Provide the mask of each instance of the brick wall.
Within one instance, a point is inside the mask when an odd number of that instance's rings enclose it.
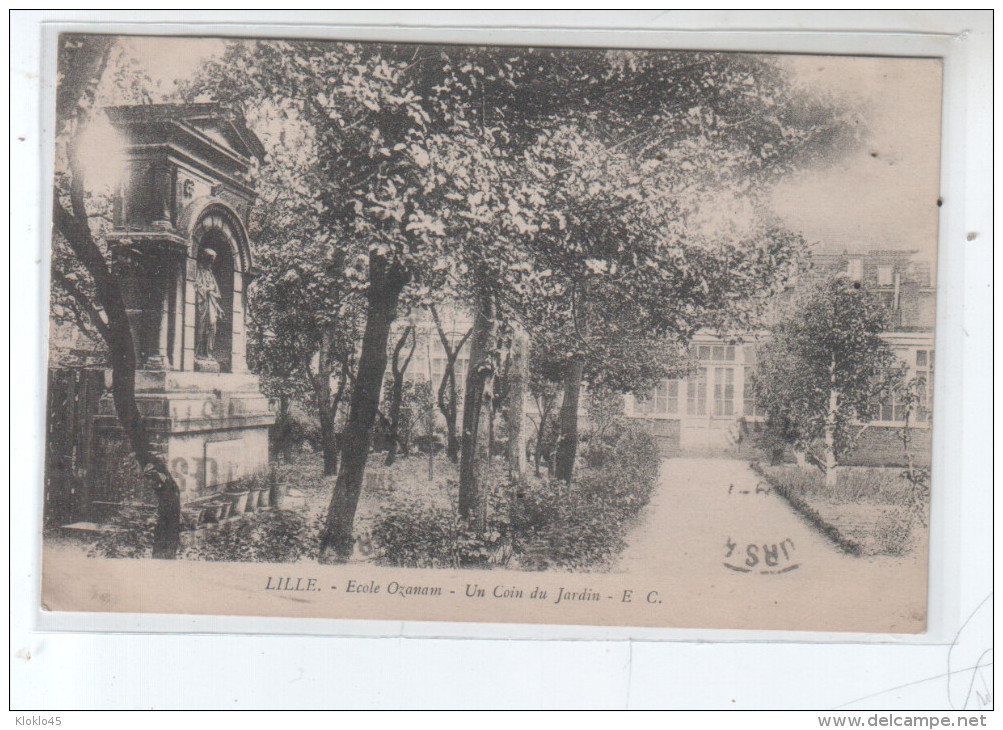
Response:
[[[844,465],[865,466],[906,466],[906,461],[902,439],[902,429],[894,427],[882,427],[872,426],[863,433],[854,450],[844,458]],[[931,457],[931,428],[913,428],[911,433],[914,464],[918,466],[929,466]]]
[[[680,448],[680,432],[681,424],[678,419],[645,419],[643,422],[651,433],[656,437],[662,457],[668,457],[678,455]]]

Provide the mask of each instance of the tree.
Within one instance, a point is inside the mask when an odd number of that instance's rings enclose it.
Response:
[[[541,464],[546,456],[548,465],[550,453],[549,445],[554,441],[553,435],[552,418],[554,408],[559,405],[560,392],[559,387],[562,377],[553,360],[543,349],[539,342],[533,342],[529,353],[528,378],[529,390],[534,399],[538,416],[535,426],[535,434],[533,447],[534,469],[535,476],[541,476]]]
[[[362,315],[362,301],[346,271],[346,260],[351,257],[352,247],[344,243],[334,244],[325,236],[302,231],[305,237],[275,241],[275,233],[258,227],[262,274],[251,289],[250,364],[262,376],[265,392],[278,398],[308,398],[319,420],[325,476],[337,474],[339,455],[336,427],[340,407],[350,392]],[[288,230],[296,230],[292,221]]]
[[[902,374],[890,345],[881,336],[887,326],[887,312],[878,300],[844,275],[821,277],[796,293],[782,317],[771,329],[769,339],[760,346],[754,384],[757,400],[766,411],[769,420],[787,425],[794,435],[794,447],[824,473],[827,486],[835,485],[838,464],[853,445],[860,432],[858,424],[871,421],[882,398],[887,396]]]
[[[392,466],[395,462],[401,431],[401,408],[404,395],[405,376],[417,346],[417,338],[416,329],[413,324],[408,324],[403,328],[393,349],[391,360],[391,369],[392,379],[388,386],[389,404],[389,427],[387,455],[385,461],[385,466]],[[401,357],[406,347],[407,355]],[[410,340],[410,348],[406,346]]]
[[[602,388],[594,388],[589,391],[586,405],[587,417],[592,428],[587,442],[588,450],[587,461],[592,465],[601,464],[605,457],[607,447],[606,438],[612,426],[623,418],[625,402],[623,395],[614,391]]]
[[[153,558],[175,558],[180,544],[180,491],[164,460],[151,445],[144,421],[138,409],[135,392],[137,357],[122,287],[122,267],[126,265],[124,258],[107,251],[95,233],[91,220],[96,211],[90,204],[86,171],[81,158],[83,136],[93,115],[98,87],[108,68],[115,44],[114,37],[62,34],[59,40],[58,75],[56,101],[57,137],[61,151],[53,199],[53,225],[58,238],[56,248],[65,244],[62,261],[75,267],[69,272],[58,266],[54,267],[54,280],[105,343],[112,372],[112,393],[117,417],[135,459],[151,487],[157,502],[157,515],[153,536]]]
[[[456,365],[458,357],[471,334],[473,328],[468,328],[458,341],[454,338],[455,333],[446,331],[442,323],[437,306],[432,304],[429,309],[441,344],[445,355],[443,373],[436,394],[436,403],[446,423],[446,455],[454,463],[458,461],[459,451],[459,440],[457,434],[457,418],[459,401],[456,380]]]
[[[559,326],[568,326],[571,299],[584,258],[607,261],[615,254],[622,270],[641,272],[633,286],[658,280],[664,270],[675,284],[702,287],[701,266],[682,261],[690,231],[682,224],[686,213],[670,199],[680,185],[665,191],[654,171],[667,152],[677,181],[730,174],[750,189],[757,174],[831,148],[845,127],[806,96],[792,98],[777,65],[747,55],[493,48],[264,41],[233,46],[221,63],[210,66],[199,85],[221,99],[269,105],[310,126],[319,176],[307,193],[324,226],[362,241],[369,255],[362,265],[365,324],[342,450],[341,467],[321,539],[322,561],[346,560],[352,549],[352,528],[387,362],[387,343],[405,289],[418,298],[445,282],[474,315],[460,437],[460,516],[483,521],[485,493],[477,466],[483,409],[491,406],[503,322],[520,320],[524,306],[549,290],[564,303]],[[748,270],[746,250],[708,255],[707,275],[723,278],[729,265]],[[659,252],[633,259],[631,245],[616,246],[620,230],[636,225],[630,241],[644,241]],[[700,325],[700,316],[689,311],[693,297],[683,297],[667,319]],[[716,153],[715,164],[685,168],[695,151]],[[557,256],[561,265],[556,289],[547,279],[546,256]],[[633,175],[618,173],[605,185],[607,171],[632,168]],[[605,240],[608,253],[586,256]],[[578,128],[591,143],[575,143]],[[599,200],[596,216],[588,211]]]
[[[852,140],[857,129],[822,100],[792,90],[779,65],[769,59],[727,54],[542,50],[526,52],[519,63],[506,67],[511,94],[491,89],[492,107],[512,163],[486,198],[508,210],[510,236],[497,229],[505,254],[522,249],[501,276],[479,269],[468,285],[476,315],[472,345],[484,338],[484,356],[471,357],[479,364],[469,381],[464,424],[474,425],[497,355],[489,345],[499,329],[494,321],[505,308],[518,314],[528,302],[532,311],[541,297],[553,299],[543,320],[564,330],[562,339],[573,347],[566,356],[558,466],[562,478],[570,478],[577,446],[577,402],[590,354],[580,341],[590,339],[588,306],[574,304],[592,299],[592,291],[628,282],[610,301],[627,301],[643,291],[655,305],[638,319],[662,308],[661,329],[650,330],[651,339],[676,333],[684,338],[699,326],[708,326],[737,303],[771,287],[761,274],[773,275],[782,263],[766,259],[767,251],[783,255],[783,245],[757,244],[755,237],[702,247],[692,221],[713,190],[755,199],[772,180]],[[461,506],[479,501],[474,468],[461,459]],[[467,459],[476,457],[477,432],[464,426]],[[536,275],[513,281],[510,273],[526,266]],[[790,235],[772,236],[776,244],[791,243]],[[492,81],[490,73],[481,79],[482,89]]]
[[[423,437],[424,446],[419,446],[420,450],[434,451],[434,444],[431,436],[434,429],[434,405],[432,399],[432,389],[426,380],[406,379],[402,382],[400,400],[396,417],[396,429],[391,437],[389,433],[393,422],[389,417],[385,421],[388,431],[387,438],[388,454],[391,447],[395,449],[395,461],[397,453],[406,456],[411,453],[412,447],[416,445],[416,438]],[[394,383],[388,380],[384,388],[384,398],[388,401],[393,398]]]
[[[444,248],[440,228],[427,211],[442,182],[430,169],[427,139],[436,128],[445,130],[451,123],[449,108],[436,104],[435,87],[451,67],[447,55],[415,46],[265,41],[233,45],[223,60],[210,66],[189,93],[196,94],[206,91],[247,104],[264,102],[305,123],[310,129],[319,176],[305,192],[322,222],[336,236],[351,236],[362,242],[366,252],[360,275],[365,315],[361,346],[345,427],[340,470],[321,537],[321,561],[347,560],[353,547],[352,526],[370,448],[387,361],[387,343],[403,290]]]
[[[608,148],[568,126],[542,135],[533,155],[535,177],[545,179],[552,168],[566,169],[560,186],[548,186],[539,193],[549,201],[543,208],[561,213],[558,225],[539,230],[532,243],[540,279],[527,315],[551,343],[545,348],[560,366],[564,393],[559,415],[555,477],[571,480],[577,450],[579,395],[584,382],[624,393],[648,391],[659,379],[676,374],[685,342],[701,327],[741,327],[752,319],[801,245],[799,237],[777,228],[762,216],[746,223],[743,229],[712,235],[691,222],[712,191],[747,186],[750,173],[740,156],[700,140],[687,140],[682,152],[670,150],[639,165],[630,154]]]
[[[520,480],[526,478],[527,460],[526,401],[530,390],[529,355],[529,335],[520,327],[516,326],[512,334],[508,363],[506,370],[506,391],[507,457],[510,477]]]

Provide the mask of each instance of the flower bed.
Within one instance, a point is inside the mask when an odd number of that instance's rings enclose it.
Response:
[[[810,523],[820,532],[828,537],[844,552],[857,556],[887,555],[898,556],[907,554],[925,542],[926,500],[917,500],[913,487],[898,468],[860,467],[841,467],[835,486],[826,486],[822,475],[815,470],[807,471],[792,465],[773,466],[755,465],[756,470]]]

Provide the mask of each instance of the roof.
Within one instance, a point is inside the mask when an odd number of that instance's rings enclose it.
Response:
[[[156,124],[176,125],[198,135],[211,137],[216,144],[222,144],[244,157],[254,156],[260,161],[264,161],[266,152],[258,137],[248,128],[243,114],[235,108],[217,103],[194,103],[190,104],[161,104],[118,106],[108,107],[105,110],[113,124],[118,127],[126,127]]]

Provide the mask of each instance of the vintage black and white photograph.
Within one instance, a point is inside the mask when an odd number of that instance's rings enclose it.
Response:
[[[46,418],[42,599],[47,610],[744,629],[919,633],[926,629],[932,452],[942,67],[940,59],[633,49],[450,45],[266,38],[62,34],[58,39]]]

